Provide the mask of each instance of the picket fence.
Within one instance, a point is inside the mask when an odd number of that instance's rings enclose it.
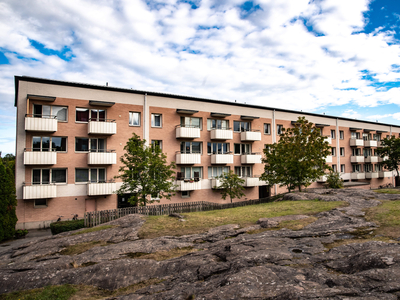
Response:
[[[252,200],[248,200],[230,203],[215,203],[203,201],[166,204],[144,206],[140,206],[107,210],[88,212],[84,213],[84,223],[85,227],[91,227],[105,223],[122,217],[131,214],[156,215],[168,215],[172,213],[180,213],[202,211],[218,210],[223,209],[246,206],[251,205],[271,202],[275,200],[275,196]]]

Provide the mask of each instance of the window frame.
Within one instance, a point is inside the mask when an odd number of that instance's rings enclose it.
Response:
[[[221,119],[217,119],[207,118],[207,131],[216,130],[216,129],[227,130],[229,129],[229,120]],[[215,121],[215,127],[213,127],[212,122]],[[221,123],[221,125],[219,128],[218,121],[222,122]],[[225,125],[223,124],[226,123]]]
[[[344,147],[340,147],[340,156],[343,157],[345,156],[345,148]]]
[[[96,152],[105,153],[107,150],[107,140],[106,138],[84,137],[75,137],[75,152],[78,153],[83,153]],[[77,150],[77,140],[79,139],[87,139],[88,141],[88,150]],[[104,147],[103,149],[99,149],[99,140],[103,140],[104,142]],[[97,141],[97,145],[96,149],[92,149],[92,141],[95,140]],[[95,150],[97,151],[92,151]],[[98,151],[101,150],[103,151]]]
[[[242,178],[251,177],[253,176],[253,170],[252,166],[235,166],[234,169],[235,174]],[[243,175],[243,173],[247,173],[247,170],[249,170],[250,175],[246,174],[247,175]],[[237,171],[237,170],[240,170],[239,175]],[[246,170],[246,172],[243,172],[243,170]]]
[[[208,155],[219,154],[229,154],[231,153],[230,148],[230,143],[218,142],[207,142],[207,153]],[[218,145],[221,144],[221,152],[219,152],[219,150]],[[213,151],[214,147],[215,144],[215,147],[216,151]],[[210,150],[212,151],[209,151]]]
[[[46,198],[44,198],[42,199],[34,199],[33,204],[34,204],[34,208],[47,208],[48,206],[48,202]],[[43,201],[44,200],[45,202],[45,204],[36,204],[38,200],[39,201]]]
[[[66,110],[66,120],[59,120],[61,119],[56,118],[58,122],[62,122],[67,123],[68,121],[68,106],[58,105],[46,105],[33,103],[33,112],[32,116],[35,117],[36,115],[40,115],[41,116],[36,118],[49,118],[53,115],[53,107],[58,107],[67,109]],[[50,113],[49,117],[44,117],[43,116],[43,110],[43,106],[50,107]],[[42,108],[41,110],[42,112],[41,114],[35,114],[35,106],[41,106]],[[57,115],[54,115],[54,116],[58,117],[57,116]],[[47,116],[49,115],[44,115]]]
[[[203,130],[202,118],[200,117],[185,116],[181,116],[180,119],[180,126],[182,127],[195,128],[200,128],[198,129]],[[198,120],[199,122],[199,123],[198,127],[196,125],[192,125],[192,123],[194,119]],[[188,119],[189,120],[188,124],[186,124],[186,120]]]
[[[208,166],[207,172],[208,176],[208,179],[215,179],[215,178],[220,176],[225,173],[229,173],[230,169],[230,167],[228,166]],[[218,168],[221,168],[221,173],[219,176],[218,173]],[[211,174],[210,172],[211,169]]]
[[[204,175],[203,166],[191,166],[189,167],[182,167],[180,168],[180,172],[183,173],[183,179],[185,180],[197,178],[198,177],[194,177],[194,172],[196,172],[192,169],[197,168],[200,170],[199,179],[199,180],[203,179]],[[186,177],[186,173],[187,169],[190,169],[190,177]]]
[[[80,107],[76,107],[75,110],[75,123],[88,123],[91,121],[102,122],[106,122],[107,120],[107,109],[91,108]],[[87,120],[88,121],[85,121],[77,120],[77,112],[78,110],[82,110],[88,111]],[[92,111],[97,111],[97,115],[96,120],[92,120]],[[99,113],[100,111],[104,111],[104,119],[100,119]]]
[[[277,124],[277,135],[281,135],[283,131],[283,125],[279,124]]]
[[[163,121],[162,114],[158,113],[152,113],[151,116],[151,127],[154,128],[162,128],[163,126]],[[160,117],[160,126],[156,126],[155,123],[155,117],[158,116]]]
[[[75,184],[79,184],[98,183],[106,183],[107,181],[107,172],[106,168],[100,167],[96,168],[75,168]],[[88,172],[88,181],[77,181],[77,170],[87,170]],[[96,181],[93,181],[91,177],[92,177],[92,170],[97,170],[96,177]],[[104,170],[104,180],[99,180],[100,175],[99,170]]]
[[[331,154],[333,157],[336,156],[336,147],[331,147]]]
[[[182,154],[203,154],[203,142],[199,141],[181,141],[180,144],[180,153]],[[193,152],[193,143],[199,143],[200,151],[199,153],[197,152]],[[186,152],[186,143],[189,143],[190,145],[190,152]],[[182,149],[182,144],[183,145],[184,153]]]
[[[51,152],[53,151],[61,153],[61,152],[64,153],[68,152],[68,139],[67,137],[49,136],[32,136],[32,148],[31,148],[33,152]],[[59,150],[61,151],[55,150],[52,149],[57,149],[52,147],[53,139],[54,138],[58,138],[65,139],[65,150]],[[43,138],[49,138],[49,145],[50,147],[48,151],[43,151]],[[36,138],[40,138],[40,148],[34,148],[34,139]],[[33,150],[35,149],[40,149],[38,150]]]
[[[162,140],[151,140],[151,144],[153,147],[154,148],[156,146],[158,146],[162,152]]]
[[[190,198],[190,191],[181,191],[181,198]],[[186,195],[182,195],[185,193],[188,193]]]
[[[344,140],[344,132],[345,131],[341,130],[339,132],[339,139]]]
[[[247,121],[233,121],[233,131],[236,132],[246,132],[251,131],[251,122]],[[239,130],[236,130],[235,127],[236,127],[235,124],[238,124],[239,126]],[[246,130],[245,126],[242,125],[247,124],[248,126],[247,130]]]
[[[141,125],[141,113],[139,112],[129,112],[129,118],[128,123],[129,121],[129,126],[134,127],[140,127]],[[131,115],[133,115],[134,114],[138,114],[138,125],[132,124],[131,123]],[[133,116],[132,119],[133,121]]]
[[[234,147],[233,151],[234,155],[248,155],[252,153],[252,144],[250,143],[234,143]],[[237,154],[235,145],[239,145],[239,148],[240,152],[238,153]],[[245,149],[245,151],[243,151],[243,146]],[[246,149],[247,147],[249,151],[246,151]]]
[[[53,184],[58,185],[63,185],[68,184],[68,168],[32,168],[31,173],[31,179],[32,185],[49,185]],[[54,182],[53,179],[53,170],[65,170],[65,182]],[[49,176],[49,180],[47,183],[43,183],[43,171],[48,171]],[[40,177],[39,182],[34,182],[34,172],[36,171],[40,171]]]
[[[330,132],[331,139],[336,139],[336,130],[332,129],[331,130],[331,134]]]
[[[264,123],[264,135],[271,135],[271,124],[269,123]]]

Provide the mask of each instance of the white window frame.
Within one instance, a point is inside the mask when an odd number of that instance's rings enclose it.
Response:
[[[228,166],[209,166],[208,169],[208,179],[213,179],[220,176],[221,175],[225,173],[229,173],[230,167]],[[221,169],[221,173],[219,175],[218,169]]]
[[[52,139],[55,138],[65,138],[66,144],[66,150],[59,151],[55,150],[54,151],[59,152],[66,153],[68,149],[68,139],[67,137],[51,136],[32,136],[32,151],[34,151],[33,142],[34,138],[40,138],[40,148],[34,148],[36,149],[40,149],[40,150],[36,152],[49,152],[53,151],[52,145]],[[49,138],[50,147],[48,151],[43,151],[42,142],[43,138]]]
[[[269,123],[264,123],[264,134],[266,135],[270,135],[271,133],[271,124]]]
[[[252,144],[248,143],[236,143],[235,142],[233,151],[234,155],[242,155],[251,154],[252,152]],[[240,153],[236,153],[235,149],[235,145],[240,145]],[[243,146],[245,148],[244,150],[246,151],[243,151]],[[248,151],[245,149],[248,148]]]
[[[129,112],[129,126],[136,127],[140,127],[141,125],[141,113],[139,112]],[[136,114],[138,115],[138,124],[131,124],[131,120],[133,120],[133,115]]]
[[[106,168],[98,167],[100,168],[75,168],[75,184],[80,184],[95,183],[99,183],[99,182],[103,183],[107,182],[107,172]],[[77,170],[88,170],[88,181],[77,181]],[[94,169],[98,170],[97,171],[97,175],[96,181],[92,181],[91,174],[93,173],[90,171]],[[104,181],[99,181],[99,169],[104,170]]]
[[[283,125],[279,124],[277,124],[277,135],[278,135],[282,134],[283,130]]]
[[[216,129],[228,130],[229,128],[229,120],[213,119],[207,119],[207,129],[208,131]],[[215,120],[215,126],[212,125],[212,124]],[[218,124],[220,121],[220,125]]]
[[[162,114],[156,113],[152,113],[151,116],[151,127],[156,128],[161,128],[163,127],[162,118]],[[160,118],[160,124],[159,126],[155,125],[155,118],[158,117]]]
[[[344,157],[345,155],[345,148],[344,147],[340,147],[340,156]]]
[[[336,156],[336,147],[331,147],[331,154],[332,156]]]
[[[162,140],[152,140],[151,143],[153,147],[157,144],[155,143],[158,143],[158,147],[159,147],[161,151],[162,149]]]
[[[190,191],[181,191],[181,198],[190,198]]]
[[[42,112],[43,110],[43,106],[50,107],[50,114],[49,116],[45,115],[45,117],[43,117],[43,113],[42,113],[40,118],[50,118],[52,115],[53,117],[53,107],[58,107],[67,109],[66,110],[66,120],[59,120],[57,117],[57,121],[60,122],[64,122],[64,123],[68,122],[68,106],[51,105],[35,104],[34,102],[33,107],[33,113],[34,111],[34,107],[35,105],[40,106],[38,105],[42,106]],[[33,114],[32,114],[34,118],[37,115]],[[55,114],[54,116],[56,116]]]
[[[63,185],[68,184],[68,168],[33,168],[31,171],[31,177],[32,185],[45,185],[50,184]],[[65,182],[54,182],[53,179],[53,171],[55,170],[65,170]],[[47,183],[43,183],[42,179],[43,175],[43,170],[48,170],[49,172],[49,182]],[[38,183],[34,183],[33,180],[34,174],[33,174],[35,170],[40,170],[40,180]]]
[[[207,145],[207,153],[208,155],[217,154],[227,154],[231,153],[230,148],[230,143],[216,142],[208,142]],[[218,148],[218,144],[221,144],[221,153],[219,153]],[[227,145],[227,151],[224,151],[224,145]],[[214,152],[213,150],[215,144],[216,151]],[[210,147],[211,151],[209,152],[209,145],[210,143]]]
[[[182,152],[182,150],[179,151],[183,154],[203,154],[202,149],[203,151],[203,145],[202,147],[203,143],[201,142],[194,141],[196,142],[189,141],[191,142],[187,141],[182,141],[180,144],[180,149],[182,149],[182,144],[185,143],[184,145],[185,151],[185,152]],[[193,143],[199,143],[200,145],[199,144],[200,149],[200,153],[194,152],[193,151]],[[190,143],[190,152],[186,152],[186,147],[186,143]]]
[[[340,168],[341,166],[341,173],[345,173],[345,164],[341,164]]]
[[[342,141],[344,138],[344,131],[340,130],[339,133],[339,137]]]
[[[331,139],[336,139],[336,131],[332,129],[331,130]]]

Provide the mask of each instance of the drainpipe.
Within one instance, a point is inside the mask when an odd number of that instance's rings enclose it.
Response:
[[[146,141],[145,145],[148,146],[149,146],[150,143],[149,138],[149,121],[148,110],[147,93],[144,94],[143,114],[143,137]]]
[[[275,115],[275,109],[273,110],[272,121],[272,142],[275,143],[276,143],[276,132]],[[274,184],[274,192],[276,196],[277,194],[277,184]]]
[[[341,171],[340,169],[340,139],[339,124],[338,117],[336,120],[336,146],[337,164],[337,172],[341,173],[339,172]]]

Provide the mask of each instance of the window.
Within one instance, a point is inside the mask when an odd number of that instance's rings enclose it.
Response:
[[[250,131],[251,129],[251,127],[250,122],[234,121],[234,131],[237,132],[241,132]]]
[[[381,139],[381,134],[373,134],[373,139],[377,141],[380,141]]]
[[[199,128],[202,129],[202,119],[197,117],[181,117],[181,127]],[[158,127],[160,127],[159,125]]]
[[[331,130],[331,138],[334,139],[335,139],[335,130]]]
[[[234,154],[241,155],[247,154],[251,154],[251,144],[234,144]]]
[[[372,156],[373,152],[372,149],[366,148],[364,148],[363,151],[364,157],[367,157]]]
[[[345,173],[345,164],[341,164],[341,173]]]
[[[94,109],[80,108],[76,108],[76,122],[83,122],[94,121],[105,122],[106,120],[106,111],[102,109]]]
[[[91,182],[95,183],[97,182],[102,183],[106,182],[106,172],[105,168],[93,168],[89,169],[75,169],[75,182]]]
[[[229,121],[227,120],[208,119],[207,119],[207,130],[216,129],[229,129]]]
[[[339,131],[340,139],[343,140],[344,138],[344,131]]]
[[[382,165],[376,164],[375,167],[375,171],[378,171],[376,172],[381,171],[383,170]]]
[[[337,165],[333,164],[335,165],[332,165],[333,172],[337,172]]]
[[[67,138],[65,137],[40,137],[34,136],[32,139],[32,151],[59,151],[57,152],[67,151]]]
[[[353,172],[362,172],[362,169],[360,164],[354,164],[353,166],[352,164],[353,170]]]
[[[197,180],[203,177],[202,171],[202,167],[182,167],[180,177],[186,179],[193,179]]]
[[[153,148],[156,147],[158,147],[161,151],[162,149],[162,140],[153,140],[151,141]]]
[[[345,156],[345,151],[344,147],[340,147],[340,156]]]
[[[332,156],[336,156],[336,147],[331,147],[331,154]]]
[[[129,125],[132,126],[140,126],[140,112],[129,112]]]
[[[181,153],[192,154],[201,154],[202,152],[202,143],[200,142],[181,142]]]
[[[41,184],[60,183],[67,183],[67,169],[33,169],[32,172],[32,184]]]
[[[212,143],[208,142],[207,145],[207,153],[210,154],[226,154],[230,153],[230,144],[228,143]]]
[[[34,104],[33,109],[33,111],[34,117],[45,118],[49,118],[56,117],[58,121],[62,122],[66,122],[67,120],[68,112],[68,108],[63,106],[58,106],[40,105]]]
[[[181,191],[181,197],[184,198],[190,198],[190,191]]]
[[[283,125],[277,125],[277,134],[279,135],[283,133]]]
[[[351,132],[351,139],[360,139],[360,133],[358,132],[353,132],[355,131]]]
[[[48,206],[47,203],[47,199],[35,199],[34,202],[34,208],[43,208]]]
[[[94,152],[105,152],[106,150],[106,141],[105,139],[93,138],[75,138],[76,142],[75,143],[75,151],[80,152],[78,151],[85,152],[89,152],[87,151]],[[90,149],[89,147],[90,144]]]
[[[271,134],[271,124],[267,123],[264,123],[264,134]]]
[[[369,134],[365,133],[362,134],[363,138],[364,141],[368,141],[369,139]]]
[[[365,171],[366,172],[372,172],[373,170],[373,165],[371,164],[366,164],[364,165]]]
[[[151,126],[154,127],[162,127],[162,115],[160,114],[151,114]]]
[[[235,174],[236,174],[241,177],[251,177],[252,175],[252,167],[250,166],[241,166],[239,167],[235,167]]]
[[[355,156],[360,156],[361,154],[361,149],[359,148],[356,148],[352,149],[352,155]]]
[[[230,168],[228,167],[208,167],[208,177],[209,179],[218,177],[225,173],[229,173]]]
[[[264,148],[269,154],[271,150],[271,145],[269,144],[264,144]]]

